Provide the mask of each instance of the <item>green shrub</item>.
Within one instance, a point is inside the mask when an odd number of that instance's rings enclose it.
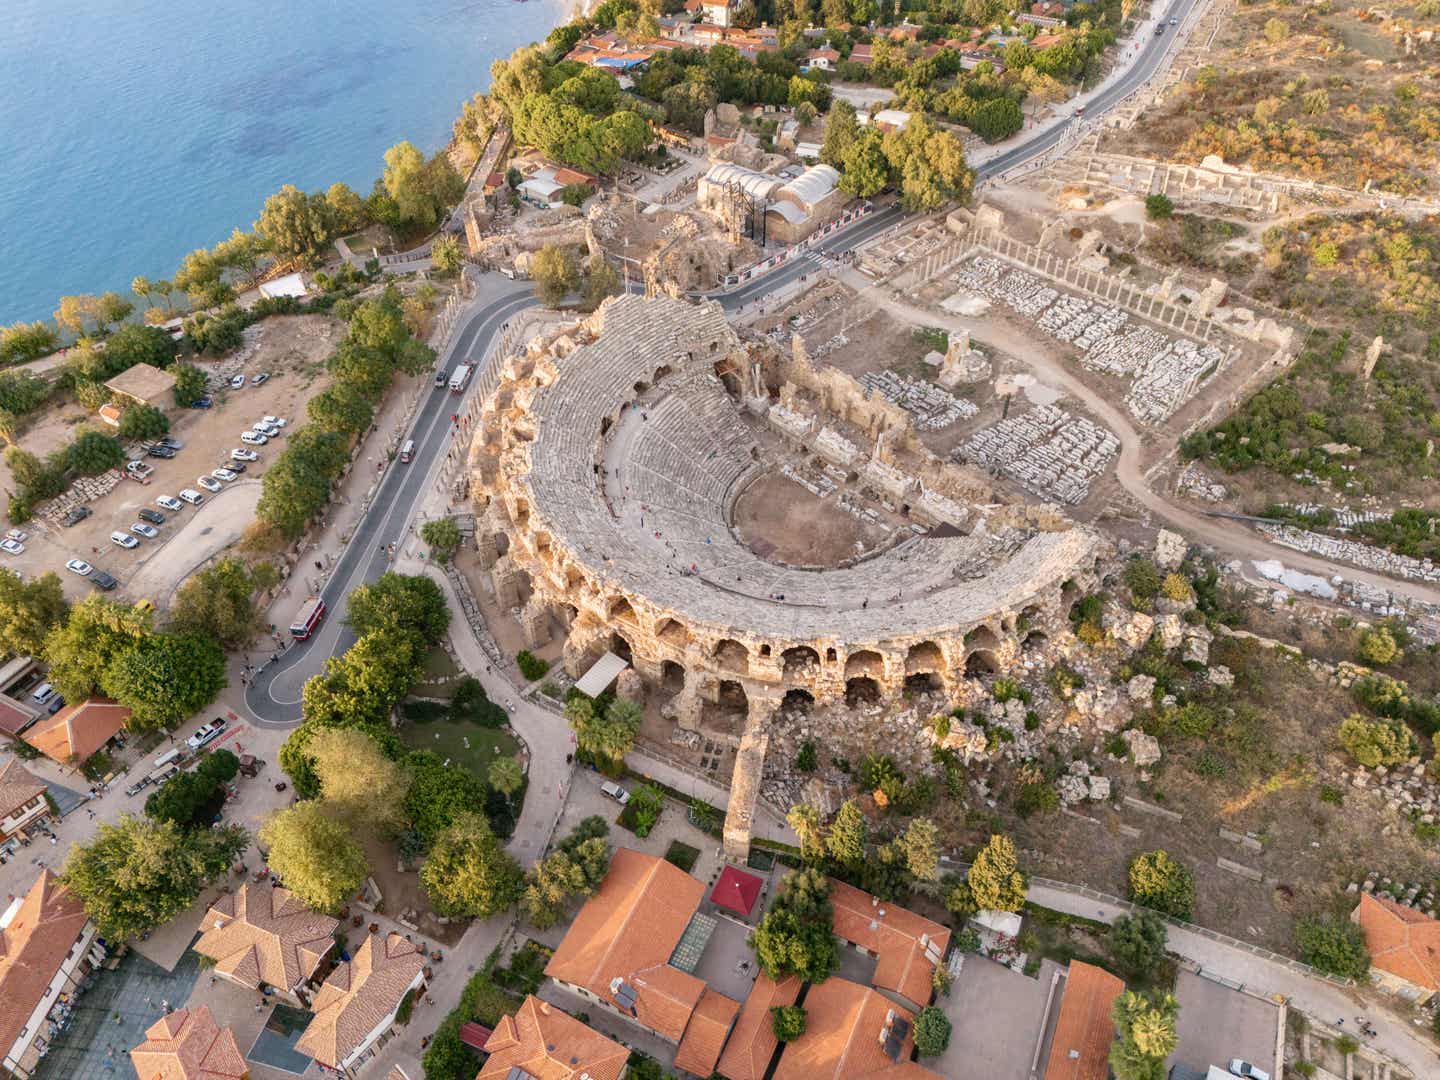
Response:
[[[806,1012],[804,1008],[796,1005],[771,1007],[772,1030],[776,1039],[781,1042],[791,1042],[804,1034],[806,1026]]]
[[[1022,817],[1027,818],[1037,813],[1050,813],[1059,808],[1059,796],[1057,791],[1051,784],[1041,781],[1022,784],[1014,803],[1015,810]]]
[[[1145,200],[1146,217],[1153,221],[1165,220],[1172,216],[1174,209],[1174,203],[1169,197],[1163,194],[1158,193],[1147,196]]]
[[[1153,600],[1160,592],[1162,580],[1158,569],[1152,560],[1143,556],[1134,556],[1127,563],[1124,572],[1124,580],[1134,599],[1143,604]]]
[[[1369,976],[1370,960],[1361,928],[1347,919],[1336,919],[1325,917],[1301,919],[1296,928],[1296,941],[1301,960],[1322,972],[1340,977],[1363,981]]]
[[[549,662],[535,656],[528,650],[521,650],[516,657],[517,664],[521,673],[527,681],[533,682],[543,677],[549,670],[550,666]]]
[[[806,773],[813,772],[818,764],[818,755],[817,746],[814,740],[808,739],[801,744],[795,759],[794,766],[797,771]]]
[[[923,1009],[916,1015],[913,1028],[913,1034],[916,1050],[921,1057],[942,1055],[948,1047],[952,1029],[951,1022],[942,1010],[934,1006],[930,1006]]]
[[[1129,899],[1134,902],[1180,919],[1189,920],[1192,916],[1195,897],[1195,884],[1192,872],[1162,848],[1137,855],[1130,863],[1128,869]]]
[[[1357,653],[1358,657],[1362,663],[1372,666],[1384,666],[1395,662],[1402,656],[1401,649],[1391,629],[1386,626],[1368,628],[1361,633]]]
[[[1393,765],[1406,760],[1415,752],[1415,740],[1403,723],[1393,720],[1369,720],[1358,714],[1353,714],[1341,723],[1338,735],[1340,743],[1357,762],[1368,768]]]

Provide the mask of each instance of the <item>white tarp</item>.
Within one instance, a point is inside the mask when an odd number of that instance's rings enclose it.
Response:
[[[590,697],[599,697],[610,685],[629,665],[625,660],[611,652],[607,651],[588,669],[575,685],[578,690]]]
[[[263,297],[270,298],[288,297],[303,298],[308,292],[301,273],[297,272],[262,284],[258,287]]]

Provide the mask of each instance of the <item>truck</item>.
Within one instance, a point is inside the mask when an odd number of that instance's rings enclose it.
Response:
[[[453,371],[448,383],[449,389],[452,393],[463,393],[469,381],[473,368],[468,364],[459,364]]]

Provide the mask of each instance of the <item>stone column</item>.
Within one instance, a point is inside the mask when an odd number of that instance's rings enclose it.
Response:
[[[533,649],[544,645],[551,640],[550,619],[550,605],[537,594],[532,595],[521,612],[520,621],[523,637],[527,647]]]
[[[520,605],[520,570],[508,556],[497,560],[490,571],[492,587],[498,604],[501,608],[513,608]]]

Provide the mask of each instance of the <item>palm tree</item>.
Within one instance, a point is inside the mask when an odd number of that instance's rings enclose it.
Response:
[[[166,308],[167,312],[172,310],[172,304],[171,295],[175,290],[171,281],[167,279],[157,279],[152,286],[155,294],[161,297]]]
[[[802,858],[808,862],[814,861],[823,849],[823,840],[822,827],[818,810],[812,805],[801,803],[791,807],[787,815],[787,822],[799,838]]]
[[[523,772],[518,761],[509,755],[493,759],[488,768],[488,779],[491,786],[508,798],[519,789],[524,779]]]
[[[141,275],[136,275],[130,284],[132,292],[138,297],[143,297],[148,303],[153,292],[154,286],[148,277]]]

